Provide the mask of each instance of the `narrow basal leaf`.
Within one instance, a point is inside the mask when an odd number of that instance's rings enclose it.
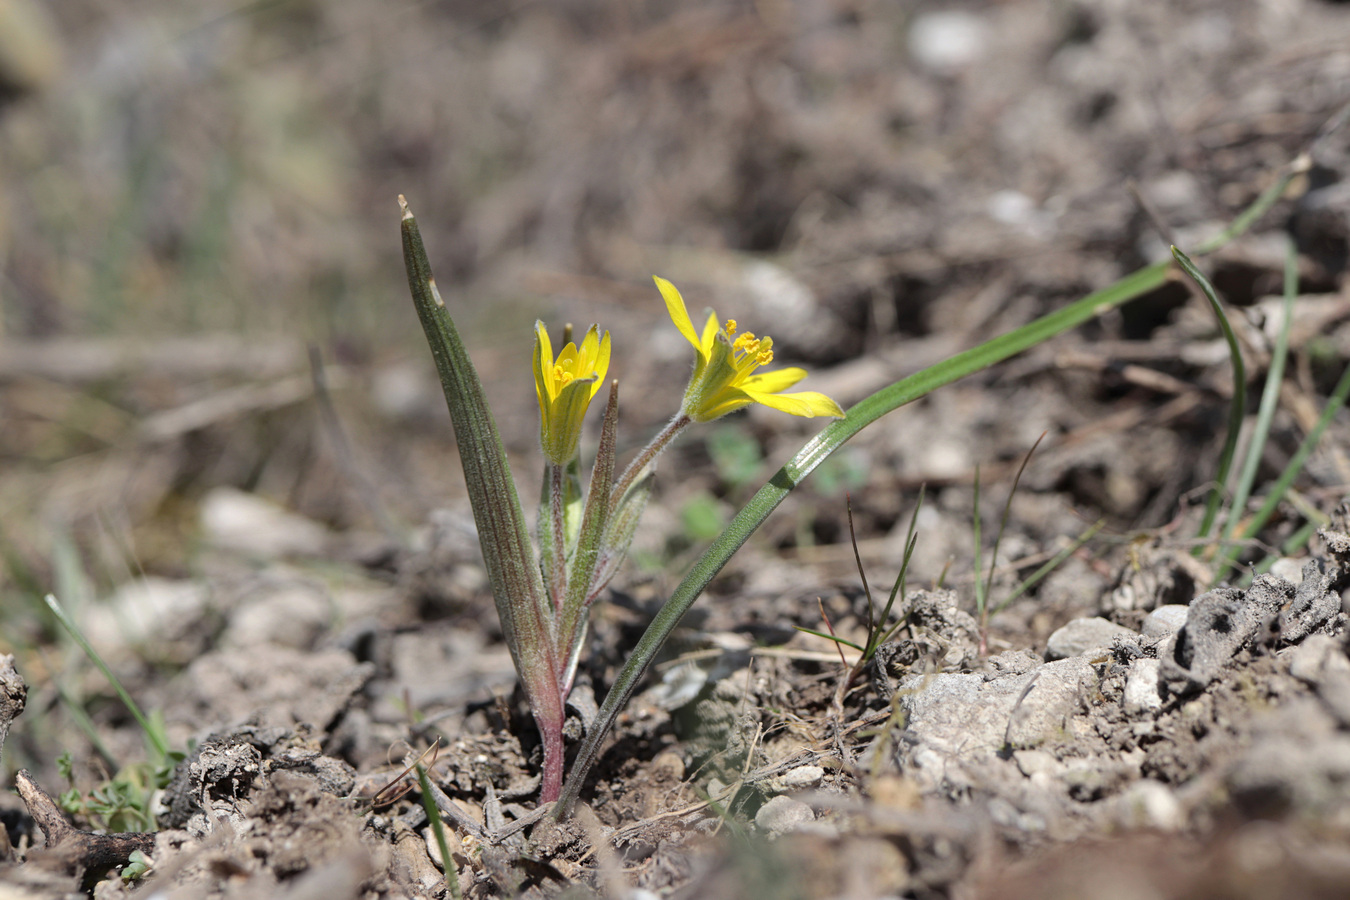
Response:
[[[541,576],[503,446],[476,371],[435,284],[417,224],[401,195],[403,253],[411,293],[439,374],[451,416],[478,533],[503,633],[537,720],[563,718],[562,700],[556,681],[557,668],[552,639],[552,621]]]
[[[601,435],[576,545],[567,575],[567,590],[558,631],[560,641],[559,648],[568,655],[567,666],[561,681],[566,696],[573,679],[585,631],[591,585],[599,558],[602,541],[609,517],[609,496],[614,478],[617,439],[618,383],[613,381],[603,419]]]
[[[1236,336],[1211,283],[1184,252],[1173,245],[1170,251],[1181,267],[1199,286],[1210,305],[1228,345],[1233,372],[1233,395],[1230,403],[1227,433],[1220,457],[1214,487],[1211,491],[1197,536],[1202,539],[1207,538],[1217,516],[1227,483],[1245,413],[1246,382],[1244,362]],[[1194,552],[1198,555],[1201,550],[1198,546]]]

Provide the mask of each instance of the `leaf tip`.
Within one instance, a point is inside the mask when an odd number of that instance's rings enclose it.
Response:
[[[405,196],[400,193],[397,197],[403,220],[413,219],[412,214]]]

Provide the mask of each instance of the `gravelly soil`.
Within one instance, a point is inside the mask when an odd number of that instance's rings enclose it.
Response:
[[[439,741],[429,762],[463,896],[1340,898],[1350,889],[1350,659],[1342,594],[1350,583],[1345,417],[1335,420],[1286,503],[1242,559],[1253,563],[1319,510],[1331,521],[1247,588],[1215,582],[1207,557],[1190,552],[1233,388],[1226,347],[1205,304],[1178,281],[991,371],[943,389],[871,427],[782,506],[694,607],[619,725],[569,822],[533,821],[541,754],[495,619],[433,374],[400,285],[393,195],[407,192],[485,380],[518,474],[536,469],[537,420],[522,344],[531,320],[601,322],[613,332],[625,451],[639,447],[677,405],[689,360],[646,278],[666,274],[691,298],[773,334],[780,360],[810,367],[809,385],[848,405],[890,382],[1060,306],[1219,229],[1304,152],[1310,168],[1249,234],[1204,261],[1241,332],[1253,402],[1270,359],[1286,233],[1298,241],[1300,283],[1288,378],[1257,479],[1259,496],[1290,459],[1350,354],[1346,281],[1350,139],[1337,118],[1350,99],[1350,13],[1333,3],[973,4],[945,18],[937,7],[860,2],[535,5],[486,18],[474,3],[412,5],[395,16],[357,0],[207,21],[208,54],[166,7],[115,23],[88,3],[55,4],[53,41],[101,63],[30,78],[0,115],[0,160],[24,176],[6,187],[9,269],[0,346],[0,533],[5,562],[0,641],[31,692],[4,745],[6,777],[22,765],[53,795],[66,787],[54,758],[69,750],[75,786],[88,792],[143,752],[141,735],[101,678],[35,611],[39,594],[57,589],[139,704],[163,714],[171,746],[192,749],[156,803],[158,834],[148,877],[128,882],[50,850],[17,797],[0,803],[0,897],[100,897],[448,897],[440,856],[404,767]],[[693,435],[669,453],[632,559],[596,611],[568,728],[572,747],[645,624],[722,519],[818,426],[758,409]],[[146,169],[150,195],[121,308],[81,305],[99,270],[59,240],[71,207],[111,229],[117,206],[96,188],[111,155],[134,150],[146,127],[170,164]],[[920,485],[926,485],[900,632],[850,685],[834,645],[795,626],[860,638],[868,617],[844,510],[849,496],[863,565],[880,597],[896,575]],[[1011,505],[991,590],[994,601],[1100,518],[1105,529],[1033,590],[983,621],[974,610],[972,491],[979,466],[986,548],[1021,457],[1044,434]],[[190,160],[221,146],[241,172],[221,239],[228,281],[191,282],[182,256],[215,181]],[[76,339],[108,316],[159,318],[170,331],[230,323],[214,305],[181,311],[199,288],[251,323],[237,337],[193,334],[140,351],[134,324],[105,339]],[[320,319],[327,389],[316,392],[294,335]],[[57,691],[89,710],[99,745],[79,731]],[[247,137],[280,116],[290,140],[269,148]],[[68,192],[44,204],[55,169]]]

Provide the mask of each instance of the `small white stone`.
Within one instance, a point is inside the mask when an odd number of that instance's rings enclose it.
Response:
[[[1057,775],[1063,771],[1065,767],[1053,754],[1042,750],[1029,749],[1015,751],[1014,758],[1019,769],[1024,776],[1031,777],[1039,773],[1043,773],[1047,775]]]
[[[1161,708],[1162,702],[1158,689],[1159,681],[1160,661],[1156,659],[1140,658],[1132,661],[1129,668],[1124,689],[1123,704],[1126,711],[1132,713],[1156,710]]]
[[[789,770],[782,775],[780,780],[784,790],[800,790],[812,788],[820,784],[824,776],[824,768],[814,765],[803,765]]]
[[[944,74],[952,73],[974,62],[986,50],[988,30],[985,20],[972,12],[961,10],[946,10],[921,14],[915,17],[908,33],[907,47],[918,63],[928,69]]]
[[[1119,798],[1118,815],[1120,826],[1127,829],[1154,829],[1166,832],[1174,832],[1184,825],[1184,816],[1180,804],[1171,789],[1157,781],[1141,780],[1128,787]]]
[[[782,834],[794,830],[800,825],[814,821],[815,817],[814,812],[807,804],[789,797],[780,795],[767,801],[756,814],[755,821],[759,828],[771,834]]]
[[[328,544],[329,532],[319,523],[284,509],[258,496],[228,487],[218,487],[208,493],[201,504],[200,520],[204,536],[211,545],[252,557],[270,558],[297,555],[310,556],[322,554]]]
[[[1189,606],[1178,604],[1168,604],[1157,608],[1150,612],[1142,624],[1142,633],[1149,637],[1161,637],[1178,632],[1185,624],[1189,611]]]

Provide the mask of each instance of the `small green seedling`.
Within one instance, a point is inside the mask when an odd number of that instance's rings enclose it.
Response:
[[[109,831],[152,831],[157,828],[152,806],[155,793],[167,786],[175,768],[186,756],[183,751],[170,751],[163,717],[157,710],[146,716],[57,599],[49,593],[44,600],[60,623],[107,679],[128,710],[141,726],[150,757],[146,762],[125,765],[111,778],[86,795],[74,788],[73,763],[68,753],[57,759],[59,772],[73,786],[59,797],[59,803],[69,812],[82,815]]]
[[[137,881],[149,874],[153,868],[153,860],[140,850],[134,850],[129,854],[127,866],[122,867],[121,876],[122,881],[129,883]]]

